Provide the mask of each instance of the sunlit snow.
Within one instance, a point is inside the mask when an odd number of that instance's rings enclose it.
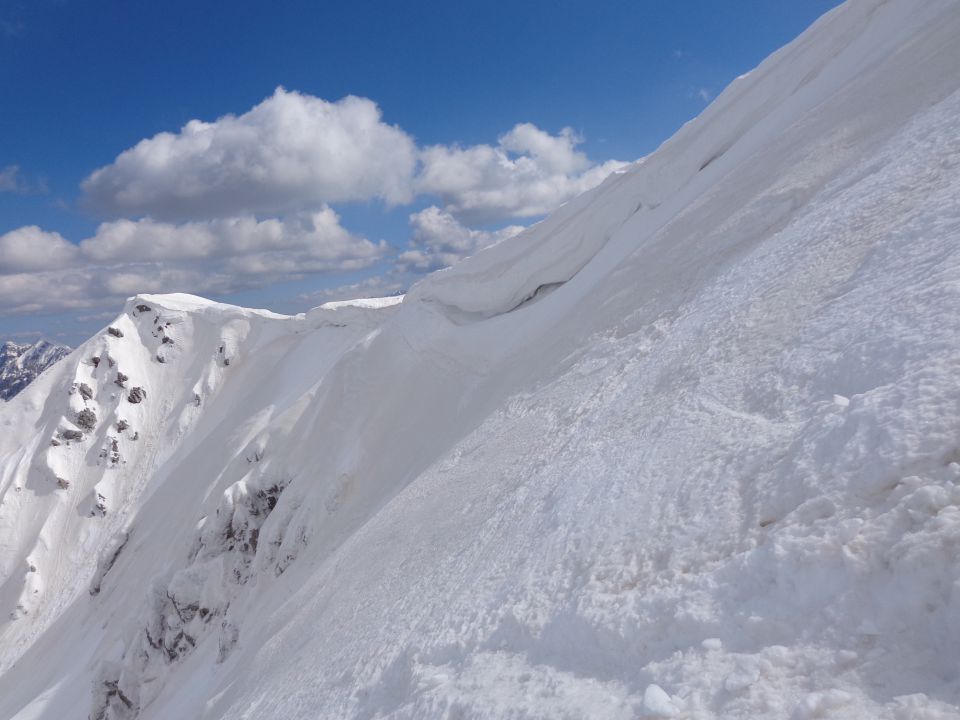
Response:
[[[292,318],[173,294],[132,297],[118,318],[1,410],[0,436],[0,718],[220,719],[413,718],[960,718],[960,25],[960,6],[954,0],[850,0],[731,86],[660,149],[525,232],[424,280],[403,298],[331,304]]]

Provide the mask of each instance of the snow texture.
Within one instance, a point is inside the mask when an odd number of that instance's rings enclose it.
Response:
[[[328,305],[292,318],[179,295],[133,297],[112,326],[87,342],[2,409],[0,446],[0,717],[133,719],[718,718],[944,719],[960,717],[960,181],[960,8],[954,0],[850,0],[730,87],[661,148],[522,234],[425,279],[402,299]]]

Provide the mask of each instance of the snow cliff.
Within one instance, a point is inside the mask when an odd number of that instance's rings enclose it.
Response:
[[[708,109],[655,152],[522,234],[424,280],[402,299],[328,305],[292,318],[178,295],[133,297],[117,320],[2,409],[0,447],[0,716],[4,718],[730,718],[960,718],[960,384],[960,5],[951,0],[850,0],[728,88]]]

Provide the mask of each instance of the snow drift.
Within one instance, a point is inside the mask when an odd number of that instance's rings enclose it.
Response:
[[[960,716],[960,385],[960,5],[949,0],[852,0],[731,86],[660,149],[526,232],[421,282],[404,298],[331,305],[291,318],[178,295],[133,297],[119,318],[1,410],[0,475],[0,718],[83,718],[943,718]]]

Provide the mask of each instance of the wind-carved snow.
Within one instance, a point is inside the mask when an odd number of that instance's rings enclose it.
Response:
[[[958,548],[960,544],[960,285],[960,9],[946,0],[860,0],[838,8],[731,88],[655,153],[523,234],[424,280],[403,299],[333,304],[290,318],[181,296],[134,297],[116,322],[5,407],[0,452],[0,717],[196,718],[958,718]]]

